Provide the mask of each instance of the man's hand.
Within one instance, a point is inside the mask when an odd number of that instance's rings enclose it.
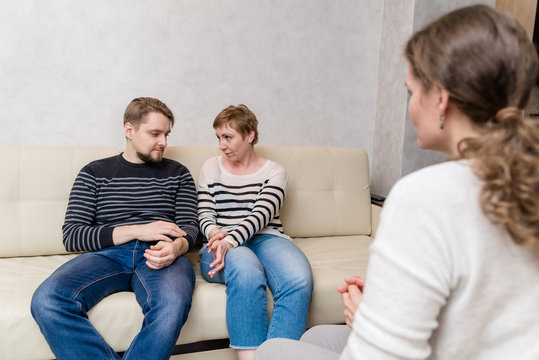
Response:
[[[159,241],[172,242],[172,239],[179,238],[188,235],[181,228],[174,223],[163,221],[158,221],[144,224],[120,226],[113,229],[113,241],[115,245],[123,244],[133,240],[148,241]]]
[[[188,250],[189,246],[188,241],[184,238],[178,238],[172,242],[168,241],[161,241],[156,244],[151,246],[150,249],[146,249],[144,256],[147,260],[146,265],[152,269],[157,270],[161,269],[170,265],[174,262],[176,258],[184,254]]]
[[[344,314],[347,326],[352,327],[353,322],[355,314],[363,298],[363,294],[362,293],[365,282],[361,277],[357,276],[353,276],[344,280],[346,284],[338,288],[338,290],[342,295],[344,306],[345,307]]]

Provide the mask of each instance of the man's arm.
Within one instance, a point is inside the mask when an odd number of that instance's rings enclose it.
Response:
[[[120,245],[133,240],[148,241],[163,241],[170,242],[174,239],[187,236],[186,232],[182,230],[179,226],[173,223],[164,221],[157,221],[152,223],[132,225],[127,225],[115,227],[112,234],[113,244],[116,245]]]
[[[89,167],[85,167],[78,175],[75,181],[71,192],[65,220],[63,227],[63,242],[67,251],[93,251],[108,247],[125,243],[137,239],[143,241],[166,241],[170,242],[174,239],[189,235],[173,222],[159,221],[145,224],[129,225],[115,227],[102,225],[96,225],[96,219],[98,196],[98,187],[96,179]]]
[[[113,232],[113,241],[116,246],[136,239],[143,241],[159,241],[157,245],[152,246],[152,250],[161,251],[150,253],[159,258],[173,256],[172,260],[168,265],[176,258],[186,253],[195,244],[198,234],[197,208],[196,189],[192,176],[186,168],[182,166],[182,171],[179,176],[179,183],[175,195],[175,215],[174,222],[158,221],[146,224],[120,226],[115,228]]]
[[[180,178],[180,183],[176,192],[175,207],[175,222],[181,230],[183,230],[186,234],[182,236],[187,240],[189,246],[182,254],[186,252],[193,247],[198,237],[199,231],[197,212],[197,191],[192,177],[187,168],[183,167],[184,172]]]
[[[188,170],[184,167],[185,171],[180,178],[180,183],[176,193],[176,199],[175,206],[176,212],[175,219],[177,226],[184,234],[171,241],[169,238],[168,241],[161,241],[147,249],[144,255],[147,260],[146,265],[154,270],[158,270],[170,265],[175,261],[175,259],[189,251],[193,247],[198,235],[197,206],[197,200],[195,184]],[[120,228],[120,233],[124,230]]]
[[[63,235],[63,243],[67,251],[73,252],[80,251],[93,251],[114,245],[112,237],[113,228],[105,226],[96,226],[95,222],[97,203],[97,183],[95,178],[87,166],[78,173],[71,191],[70,195],[64,223],[62,227]]]

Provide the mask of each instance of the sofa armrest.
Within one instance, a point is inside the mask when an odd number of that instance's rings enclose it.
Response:
[[[371,204],[371,237],[374,238],[376,233],[377,228],[379,224],[380,217],[380,213],[382,209],[382,207],[375,204]]]

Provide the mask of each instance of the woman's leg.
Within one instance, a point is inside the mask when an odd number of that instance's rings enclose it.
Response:
[[[224,271],[217,272],[213,278],[208,275],[208,272],[211,270],[210,265],[214,259],[214,253],[208,253],[208,248],[203,246],[203,249],[199,252],[200,256],[200,268],[201,274],[205,280],[211,283],[218,283],[225,284]],[[225,264],[226,262],[226,256],[225,258]]]
[[[341,354],[304,342],[295,340],[279,338],[274,338],[265,342],[256,350],[255,357],[256,360],[272,360],[276,359],[283,360],[300,360],[304,359],[315,360],[337,360]]]
[[[260,360],[280,359],[285,360],[307,359],[314,360],[329,360],[338,359],[346,344],[351,329],[345,325],[320,325],[310,329],[301,337],[300,341],[285,339],[271,339],[262,344],[256,351],[255,359]]]
[[[302,335],[300,341],[308,343],[340,354],[344,349],[352,329],[345,325],[320,325],[311,328]]]
[[[309,307],[311,299],[313,285],[310,265],[306,257],[300,249],[289,240],[278,236],[263,234],[258,234],[246,243],[251,248],[263,265],[268,284],[274,296],[274,306],[268,327],[267,339],[276,338],[286,338],[298,340],[305,331]]]
[[[225,268],[212,279],[208,277],[209,265],[213,260],[213,253],[203,252],[201,259],[201,272],[206,279],[211,282],[219,282],[224,279],[227,294],[226,315],[227,327],[230,339],[230,346],[235,349],[244,350],[254,350],[266,339],[267,323],[266,300],[266,278],[263,267],[255,254],[245,246],[239,246],[228,251],[225,258]],[[237,354],[240,358],[247,352],[241,351]]]

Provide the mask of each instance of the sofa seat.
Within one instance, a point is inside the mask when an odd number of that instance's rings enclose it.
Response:
[[[57,268],[77,255],[51,255],[26,257],[0,258],[0,346],[0,359],[42,359],[44,354],[49,358],[54,357],[43,338],[29,311],[32,294],[42,282]],[[367,248],[373,239],[368,236],[347,236],[343,237],[301,238],[293,240],[308,257],[312,267],[314,282],[314,289],[309,318],[309,325],[339,323],[343,322],[342,312],[332,310],[342,308],[341,296],[336,289],[336,279],[343,279],[351,274],[364,274],[368,257]],[[196,277],[196,286],[191,310],[187,322],[182,330],[178,344],[183,344],[206,340],[227,338],[225,311],[226,298],[223,285],[208,283],[201,277],[197,253],[194,249],[187,256],[194,266]],[[113,348],[126,349],[141,326],[143,317],[133,293],[123,292],[108,296],[89,312],[89,319]],[[19,343],[24,338],[24,345],[6,349],[7,344]],[[268,309],[272,306],[271,297],[268,297]],[[36,358],[33,354],[40,354]]]

